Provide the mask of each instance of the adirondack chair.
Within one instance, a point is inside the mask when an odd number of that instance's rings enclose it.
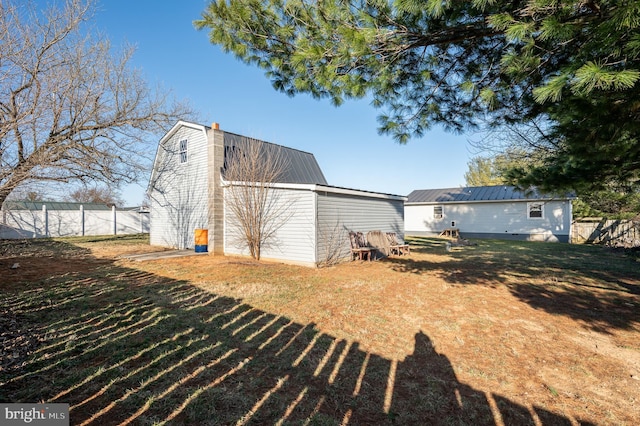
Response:
[[[389,241],[391,254],[403,255],[404,253],[410,254],[410,249],[409,245],[405,243],[398,238],[396,233],[392,232],[385,233]]]
[[[352,260],[356,258],[360,260],[364,260],[365,258],[370,261],[372,260],[372,256],[376,249],[369,247],[364,236],[362,232],[349,232],[350,239]]]

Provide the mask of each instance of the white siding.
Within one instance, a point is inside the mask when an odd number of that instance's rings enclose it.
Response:
[[[270,195],[276,199],[277,209],[281,209],[282,213],[275,221],[279,227],[273,238],[265,242],[261,249],[261,258],[266,259],[274,259],[310,265],[315,265],[315,197],[314,192],[308,190],[273,188]],[[239,231],[238,223],[229,207],[225,201],[225,253],[236,255],[249,255],[249,250]],[[230,189],[225,188],[225,192]]]
[[[204,127],[182,125],[167,139],[160,144],[156,157],[150,188],[151,210],[150,239],[151,244],[182,249],[194,247],[194,230],[208,228],[208,204],[207,141]],[[187,163],[180,163],[180,140],[188,140]]]
[[[403,200],[372,196],[335,193],[330,191],[294,188],[278,188],[273,190],[279,200],[279,206],[287,206],[286,220],[276,233],[275,238],[262,248],[262,258],[312,265],[324,264],[330,256],[333,259],[345,259],[350,257],[348,232],[352,230],[364,232],[375,230],[386,232],[395,232],[402,236],[404,227],[404,217]],[[237,224],[229,207],[225,202],[225,254],[250,255],[246,243],[239,234]]]
[[[544,201],[543,218],[533,219],[528,218],[527,202],[523,201],[519,202],[498,202],[450,203],[419,205],[405,205],[405,232],[410,235],[438,234],[444,229],[454,227],[459,229],[462,234],[485,234],[492,237],[498,237],[503,236],[507,238],[520,236],[524,239],[548,241],[564,240],[569,235],[571,223],[570,201]],[[443,219],[434,219],[434,206],[443,206]]]
[[[402,200],[350,195],[319,191],[317,204],[318,238],[317,254],[319,262],[323,262],[330,255],[334,255],[337,250],[339,258],[347,258],[350,254],[349,231],[364,232],[375,230],[386,232],[396,232],[399,236],[403,236],[404,224],[404,204]]]

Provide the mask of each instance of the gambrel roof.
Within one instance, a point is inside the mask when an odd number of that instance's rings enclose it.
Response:
[[[292,148],[240,135],[225,131],[221,131],[223,138],[225,149],[225,156],[227,155],[228,149],[237,144],[245,142],[256,143],[261,143],[277,149],[281,151],[287,165],[287,168],[277,183],[307,184],[328,185],[327,181],[313,154]],[[158,170],[156,165],[161,146],[183,127],[202,132],[207,135],[214,131],[219,130],[209,126],[188,121],[180,120],[161,138],[156,155],[149,183],[148,191],[157,176]]]
[[[537,190],[533,189],[529,191],[522,191],[512,186],[499,185],[497,186],[463,187],[455,188],[416,190],[412,191],[408,196],[407,204],[416,203],[458,203],[473,202],[506,201],[552,200],[567,199],[575,198],[571,195],[566,194],[559,196],[554,196],[547,194],[541,194]]]
[[[279,154],[285,159],[287,166],[280,177],[277,183],[313,184],[324,185],[328,184],[322,171],[313,154],[303,151],[240,135],[224,131],[224,136],[225,154],[228,147],[232,147],[239,143],[259,143],[267,145],[272,149],[280,150]]]

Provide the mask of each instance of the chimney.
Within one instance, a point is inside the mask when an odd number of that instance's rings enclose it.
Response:
[[[219,130],[219,123],[215,122],[213,122],[211,126],[212,129],[215,130]]]

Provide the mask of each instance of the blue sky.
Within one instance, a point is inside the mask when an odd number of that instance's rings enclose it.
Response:
[[[245,64],[209,42],[207,31],[196,31],[193,26],[208,2],[203,0],[181,1],[133,0],[99,0],[94,25],[108,37],[117,48],[127,42],[137,47],[132,64],[141,70],[150,85],[158,83],[171,90],[177,98],[189,100],[199,115],[201,124],[219,123],[222,130],[257,138],[314,153],[330,185],[404,195],[416,189],[455,187],[463,185],[468,160],[475,155],[467,142],[475,135],[453,135],[437,129],[429,132],[421,139],[411,139],[407,145],[396,144],[391,137],[378,135],[376,117],[380,113],[365,100],[347,101],[340,107],[334,107],[329,100],[316,100],[304,94],[291,98],[273,89],[269,81],[257,67]],[[141,204],[147,181],[123,188],[122,194],[127,205]]]

